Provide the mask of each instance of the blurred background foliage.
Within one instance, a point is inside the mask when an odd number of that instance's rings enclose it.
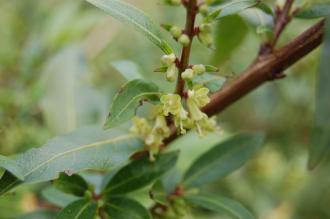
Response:
[[[160,52],[142,36],[111,18],[82,0],[69,1],[65,0],[0,0],[0,154],[11,155],[43,144],[49,138],[89,124],[102,124],[105,119],[108,107],[114,94],[121,85],[138,74],[158,83],[163,90],[172,90],[172,85],[164,81],[162,75],[152,71],[159,66]],[[326,165],[312,171],[306,171],[307,153],[313,110],[315,76],[318,68],[319,51],[315,51],[287,71],[288,75],[286,79],[269,83],[234,105],[220,115],[219,119],[224,135],[244,131],[264,131],[267,135],[267,141],[262,150],[243,168],[221,181],[214,184],[206,189],[215,193],[223,194],[241,201],[262,219],[323,219],[330,218],[330,167]],[[271,18],[257,9],[250,9],[238,15],[226,17],[216,24],[215,32],[216,50],[210,50],[195,42],[191,63],[209,63],[219,66],[222,74],[232,80],[249,65],[257,53],[262,36],[257,31],[259,25],[271,25]],[[39,185],[19,188],[15,193],[0,198],[0,218],[11,218],[46,207],[52,211],[52,205],[44,200]],[[129,2],[144,10],[158,22],[173,23],[183,25],[185,16],[182,9],[165,6],[161,1],[139,0],[130,0]],[[206,150],[198,141],[197,137],[190,133],[192,144],[183,145],[178,140],[173,147],[180,147],[184,151],[179,167],[184,169],[194,156]],[[316,21],[295,20],[287,28],[281,40],[283,45]],[[199,218],[226,218],[206,212],[197,212]],[[32,214],[29,218],[49,218],[49,211],[44,211],[37,216]],[[179,47],[169,39],[178,52]],[[221,137],[210,135],[209,140]]]

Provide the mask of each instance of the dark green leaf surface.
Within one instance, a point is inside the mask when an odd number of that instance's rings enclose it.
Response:
[[[108,117],[105,123],[105,128],[112,128],[130,120],[135,114],[137,108],[141,105],[141,101],[147,100],[153,102],[157,102],[159,99],[159,93],[157,85],[153,83],[145,81],[146,80],[136,79],[125,84],[114,98],[113,102],[110,108],[110,112]]]
[[[190,195],[185,197],[188,202],[192,204],[200,207],[206,209],[223,214],[225,214],[229,216],[234,219],[256,219],[250,212],[239,203],[233,200],[227,198],[208,195]]]
[[[330,17],[328,17],[326,24],[326,30],[325,39],[321,55],[321,60],[319,73],[318,78],[318,83],[316,93],[316,100],[314,124],[311,143],[310,148],[310,155],[308,164],[309,168],[314,168],[324,159],[330,154],[330,90],[330,61]]]
[[[97,212],[97,205],[96,203],[86,199],[80,199],[82,200],[78,200],[70,204],[60,211],[56,218],[59,219],[92,219],[96,216]]]
[[[178,156],[178,152],[170,152],[172,153],[163,154],[156,157],[156,161],[152,162],[150,161],[148,155],[138,160],[131,161],[131,163],[124,167],[116,173],[106,187],[104,192],[111,195],[124,194],[137,190],[146,186],[152,182],[172,168],[175,164],[177,160]]]
[[[84,196],[86,191],[87,189],[88,191],[88,185],[86,181],[80,176],[78,174],[74,174],[70,176],[65,173],[61,173],[59,177],[54,183],[55,188],[63,192],[71,194],[78,196]]]
[[[139,31],[146,35],[148,39],[160,48],[167,54],[174,52],[167,43],[159,37],[159,31],[158,26],[154,24],[151,19],[140,10],[133,6],[123,1],[117,0],[87,0],[87,1],[110,14],[112,16],[120,21],[125,22],[130,24]]]
[[[221,10],[220,15],[219,13],[218,19],[231,15],[236,14],[248,8],[250,8],[257,5],[258,1],[254,0],[231,0],[229,1],[224,1],[224,2],[213,7],[212,6],[212,10],[216,11],[217,10]]]
[[[330,5],[329,3],[327,3],[322,4],[317,4],[313,5],[312,3],[311,7],[308,8],[302,11],[295,16],[298,18],[307,19],[311,19],[325,17],[329,15],[330,15]]]
[[[197,187],[221,178],[241,167],[257,150],[260,146],[263,140],[263,135],[259,134],[240,134],[235,136],[234,136],[223,142],[218,144],[207,152],[201,155],[191,166],[187,171],[184,176],[184,185],[187,187]]]
[[[118,167],[128,160],[130,155],[143,146],[143,142],[139,138],[124,131],[115,129],[110,131],[105,131],[98,127],[88,127],[79,129],[69,134],[57,137],[51,140],[42,147],[30,150],[17,156],[14,160],[16,164],[20,169],[24,176],[24,183],[30,183],[41,182],[56,179],[61,171],[68,174],[72,174],[82,170],[91,169],[106,169]],[[0,181],[0,195],[8,191],[15,186],[23,182],[6,171]]]
[[[151,217],[147,209],[138,202],[134,200],[126,198],[120,197],[122,198],[111,198],[111,200],[105,204],[104,208],[110,218],[117,219],[151,219]]]

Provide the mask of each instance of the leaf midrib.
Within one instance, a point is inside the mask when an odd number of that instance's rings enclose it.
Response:
[[[42,167],[42,166],[55,160],[58,158],[66,155],[72,153],[89,148],[101,146],[103,145],[112,143],[127,139],[129,139],[135,137],[135,135],[127,134],[129,135],[125,135],[110,139],[93,143],[89,144],[76,148],[60,153],[41,163],[31,170],[24,175],[24,178],[28,176],[30,174]]]

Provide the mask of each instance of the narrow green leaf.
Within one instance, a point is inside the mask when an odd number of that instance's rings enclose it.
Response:
[[[106,129],[115,127],[124,123],[130,120],[135,114],[137,108],[141,105],[141,101],[147,100],[153,102],[157,102],[159,99],[160,92],[159,94],[158,88],[156,84],[139,79],[136,79],[125,84],[114,98],[113,102],[110,108],[110,112],[104,126]]]
[[[131,163],[124,167],[115,174],[106,187],[104,192],[111,195],[124,194],[137,190],[146,186],[158,178],[172,168],[175,164],[177,160],[178,156],[178,152],[170,152],[172,153],[163,154],[156,157],[156,161],[152,162],[148,159],[150,158],[146,156],[138,160],[131,161]]]
[[[59,219],[92,219],[96,216],[97,212],[97,205],[96,203],[86,199],[80,199],[82,200],[78,200],[70,204],[60,211],[56,218]]]
[[[260,146],[263,140],[263,135],[259,134],[241,134],[234,136],[223,142],[216,145],[208,151],[200,156],[190,167],[187,171],[184,176],[184,185],[187,187],[197,187],[221,178],[232,172],[242,166],[257,150]]]
[[[200,207],[206,209],[223,214],[224,213],[230,216],[234,219],[256,219],[248,210],[239,203],[233,200],[223,197],[217,197],[213,195],[203,195],[197,194],[199,195],[189,195],[185,197],[188,202],[192,204]]]
[[[151,19],[140,10],[133,6],[123,1],[117,0],[87,0],[88,2],[105,11],[118,20],[130,24],[148,37],[148,39],[160,48],[167,54],[173,53],[173,51],[169,45],[164,40],[160,39],[159,34],[159,30],[158,26],[153,23]]]
[[[44,198],[49,202],[55,205],[60,207],[64,207],[75,201],[76,201],[80,198],[63,192],[57,189],[52,186],[50,186],[43,190],[42,189],[42,193],[41,193],[43,197]]]
[[[58,179],[54,181],[54,187],[63,192],[77,196],[84,196],[86,191],[87,189],[88,191],[88,185],[86,181],[80,176],[78,174],[74,174],[70,176],[65,173],[61,173]]]
[[[224,1],[224,2],[213,7],[212,8],[213,11],[221,10],[220,15],[219,13],[218,19],[231,15],[236,14],[248,8],[250,8],[255,6],[259,3],[258,2],[257,0],[227,0],[229,1]]]
[[[9,171],[10,172],[19,179],[22,180],[24,180],[24,175],[21,170],[17,165],[15,161],[13,159],[0,155],[0,168],[3,168]]]
[[[315,167],[330,154],[330,95],[330,85],[329,87],[330,79],[330,20],[330,15],[326,21],[324,43],[321,55],[320,66],[318,78],[318,83],[316,93],[316,102],[313,128],[310,149],[310,154],[309,158],[308,167],[311,169]]]
[[[130,155],[143,146],[143,142],[139,138],[124,131],[115,129],[110,131],[105,131],[98,127],[89,127],[80,129],[69,134],[57,137],[51,140],[42,147],[30,150],[17,156],[14,160],[16,164],[23,174],[24,178],[23,182],[13,175],[6,171],[0,180],[0,195],[8,191],[17,185],[24,183],[31,183],[47,181],[57,178],[60,172],[64,172],[68,174],[72,174],[82,170],[91,169],[106,169],[119,167],[128,159]]]
[[[149,193],[150,194],[150,198],[154,200],[154,201],[159,203],[163,205],[167,205],[168,204],[167,197],[168,194],[166,193],[165,189],[161,180],[157,180],[152,187]]]
[[[308,8],[302,11],[295,16],[295,17],[305,19],[312,19],[324,17],[328,16],[330,13],[330,4],[328,3],[325,3],[321,4],[314,4],[312,5]]]
[[[112,198],[105,204],[104,208],[110,218],[117,219],[151,219],[151,217],[148,210],[142,205],[138,202],[134,200],[122,197],[118,198]]]
[[[216,49],[213,58],[213,63],[222,63],[229,59],[233,53],[241,44],[244,40],[247,35],[249,30],[247,25],[245,21],[239,16],[235,15],[235,16],[226,17],[222,19],[216,24],[215,39],[215,45]]]

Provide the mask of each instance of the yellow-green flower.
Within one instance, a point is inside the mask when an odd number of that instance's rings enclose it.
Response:
[[[177,68],[175,63],[173,63],[167,68],[166,75],[166,79],[171,82],[174,81],[175,81],[176,77],[177,79],[178,72],[178,68]]]
[[[194,102],[197,106],[198,107],[202,107],[209,103],[210,102],[210,98],[208,96],[209,93],[209,89],[205,87],[195,86],[193,89],[188,91],[188,100]]]
[[[161,59],[161,61],[165,66],[169,66],[175,62],[176,58],[175,54],[173,53],[168,55],[163,55]]]
[[[131,120],[133,121],[133,125],[130,130],[133,133],[142,137],[142,138],[146,138],[150,133],[152,129],[151,128],[148,122],[145,118],[135,117]]]
[[[198,133],[200,136],[204,136],[208,133],[210,132],[214,132],[217,128],[217,125],[215,117],[209,118],[205,115],[201,120],[195,121],[196,128]]]
[[[157,116],[154,127],[153,128],[152,132],[157,134],[158,135],[162,136],[164,138],[168,137],[170,134],[170,130],[168,126],[167,127],[167,123],[165,117],[162,115],[158,115],[160,116]]]
[[[165,116],[168,116],[169,114],[176,115],[180,114],[182,109],[181,101],[181,97],[179,95],[175,94],[166,94],[161,96],[160,100],[163,105],[163,112]]]

